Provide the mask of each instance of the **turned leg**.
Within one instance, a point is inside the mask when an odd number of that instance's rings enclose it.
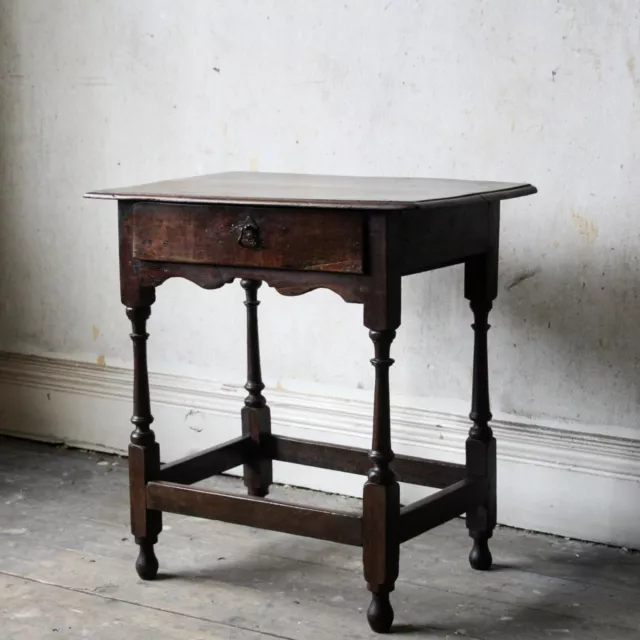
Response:
[[[262,282],[253,280],[242,280],[241,285],[246,293],[245,303],[247,314],[247,381],[245,388],[248,392],[242,412],[242,430],[244,435],[248,435],[252,438],[254,445],[252,458],[244,466],[244,482],[249,494],[253,496],[263,497],[267,495],[272,481],[272,461],[263,457],[262,452],[262,438],[271,434],[271,425],[270,410],[262,393],[265,386],[262,381],[259,344],[257,308],[260,303],[257,298],[257,291]]]
[[[150,426],[153,421],[150,409],[149,386],[147,365],[146,344],[148,336],[146,332],[146,323],[150,315],[150,306],[127,307],[127,315],[132,324],[131,338],[133,343],[134,367],[134,413],[130,421],[136,426],[131,435],[131,443],[129,447],[130,502],[131,514],[131,529],[139,548],[139,555],[136,562],[136,570],[141,579],[150,580],[156,577],[158,570],[158,562],[154,552],[154,545],[162,528],[162,512],[146,509],[146,483],[157,477],[160,467],[159,447]]]
[[[466,444],[466,463],[468,476],[485,480],[485,491],[483,499],[478,506],[468,511],[466,515],[466,522],[473,544],[469,558],[472,569],[487,570],[492,567],[492,557],[488,544],[496,524],[496,443],[489,425],[492,417],[490,408],[487,348],[488,318],[495,292],[496,254],[489,254],[466,264],[466,295],[469,300],[474,317],[474,344],[472,405],[470,417],[473,423]]]
[[[375,357],[371,361],[375,369],[375,383],[372,449],[369,456],[373,464],[364,487],[363,502],[363,546],[364,572],[368,588],[372,593],[372,600],[366,616],[373,631],[384,634],[390,630],[394,615],[388,596],[394,588],[399,568],[399,543],[397,533],[400,509],[399,486],[395,474],[389,466],[394,457],[391,445],[389,383],[389,369],[393,362],[390,356],[390,346],[395,336],[395,330],[371,330],[370,335],[375,347]]]

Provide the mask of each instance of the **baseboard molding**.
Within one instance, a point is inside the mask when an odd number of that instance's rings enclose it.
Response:
[[[592,432],[592,428],[549,426],[526,420],[496,419],[492,424],[498,442],[499,460],[499,519],[502,524],[640,549],[640,440]],[[124,453],[128,442],[132,374],[129,370],[64,360],[0,353],[0,432],[8,435],[63,443],[97,450]],[[239,412],[245,392],[242,386],[163,374],[151,375],[151,390],[156,429],[164,457],[174,459],[238,435]],[[364,447],[369,447],[372,406],[361,391],[353,397],[332,397],[277,388],[268,390],[275,431],[290,436]],[[405,399],[393,405],[393,445],[397,452],[461,463],[469,424],[467,416],[424,408],[424,399],[416,403]],[[275,475],[278,482],[336,493],[360,496],[362,481],[361,477],[279,463]],[[403,503],[424,496],[425,489],[403,486]]]

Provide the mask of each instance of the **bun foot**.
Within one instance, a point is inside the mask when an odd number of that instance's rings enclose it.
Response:
[[[485,571],[489,570],[492,565],[492,555],[489,549],[488,542],[488,538],[482,537],[474,539],[474,544],[469,556],[469,561],[471,566],[474,570]]]
[[[373,593],[371,602],[367,612],[367,619],[372,630],[377,633],[389,633],[394,619],[394,612],[389,600],[389,593],[384,592]]]
[[[158,572],[159,564],[154,551],[154,544],[145,541],[138,542],[140,549],[138,557],[135,564],[136,571],[140,578],[144,580],[152,580],[156,578]]]

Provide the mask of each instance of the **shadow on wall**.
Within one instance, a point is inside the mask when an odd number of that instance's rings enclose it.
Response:
[[[611,248],[587,254],[569,249],[565,254],[534,263],[503,263],[499,295],[495,313],[500,315],[500,322],[511,325],[509,331],[513,343],[502,348],[514,350],[511,354],[500,353],[500,360],[512,369],[501,374],[504,390],[496,387],[496,398],[504,411],[529,417],[550,417],[596,424],[611,424],[633,427],[638,425],[640,397],[640,288],[638,256]]]

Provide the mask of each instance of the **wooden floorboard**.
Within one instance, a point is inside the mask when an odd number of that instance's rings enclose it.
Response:
[[[361,552],[358,548],[167,513],[157,549],[163,580],[143,584],[132,569],[136,551],[128,529],[126,461],[118,458],[0,439],[0,613],[3,640],[79,638],[175,639],[226,638],[243,640],[257,638],[374,638],[363,619],[369,599],[362,579]],[[404,544],[401,553],[401,577],[392,596],[402,637],[444,639],[517,640],[547,638],[636,640],[640,621],[636,595],[640,589],[640,555],[610,548],[499,527],[491,544],[497,570],[478,574],[468,568],[469,539],[462,520],[456,520]],[[290,488],[274,487],[273,498],[331,508],[359,511],[359,501]],[[201,484],[219,490],[244,492],[239,480],[222,477]]]

